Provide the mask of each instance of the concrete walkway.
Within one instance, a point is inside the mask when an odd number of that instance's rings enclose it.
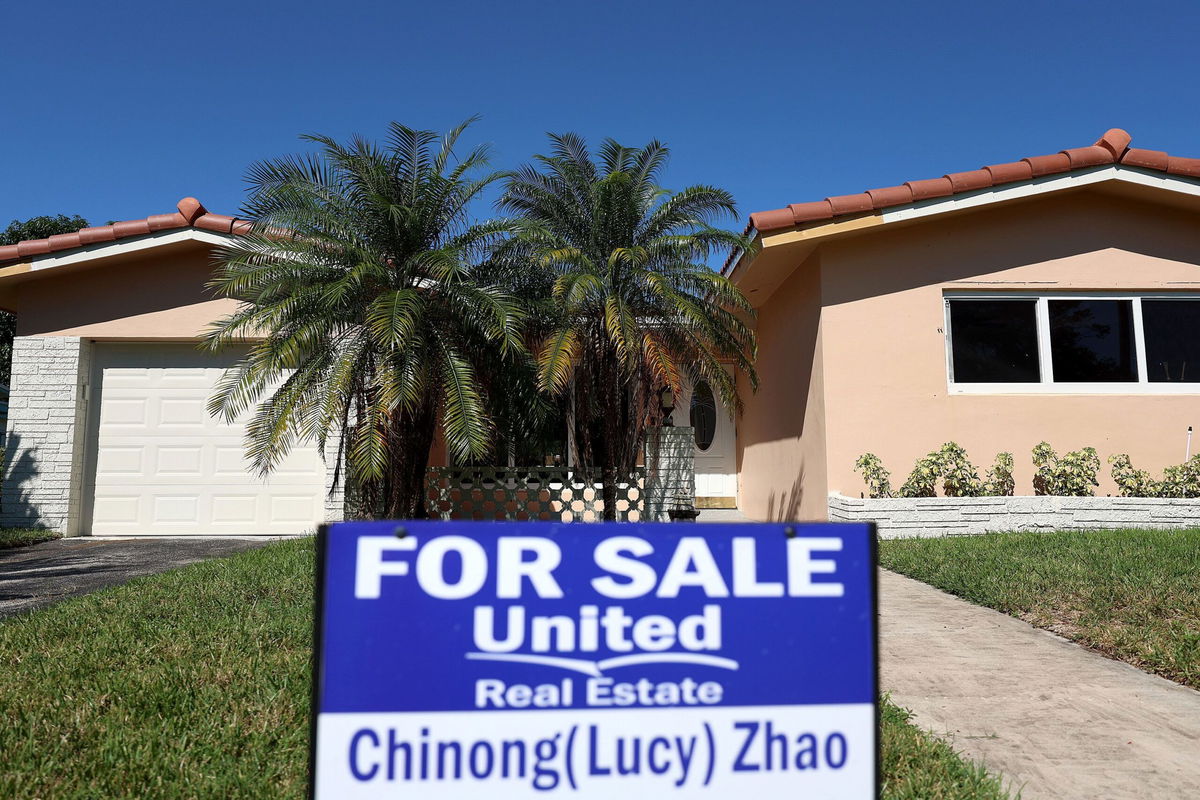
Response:
[[[881,683],[897,704],[915,711],[915,723],[949,739],[956,748],[1004,776],[1027,799],[1169,800],[1200,797],[1200,693],[1092,652],[1005,614],[970,604],[927,585],[881,570]]]
[[[208,559],[226,556],[267,544],[271,538],[156,538],[109,540],[78,537],[57,540],[20,548],[0,550],[0,618],[50,605],[61,600],[125,582],[137,577],[165,571]]]

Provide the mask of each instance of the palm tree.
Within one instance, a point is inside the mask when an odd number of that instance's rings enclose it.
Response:
[[[211,412],[232,420],[255,408],[247,429],[247,455],[259,473],[268,474],[299,439],[315,441],[324,448],[327,436],[339,434],[335,469],[357,497],[362,515],[401,518],[425,517],[424,480],[431,445],[439,425],[451,452],[462,458],[480,458],[488,453],[491,431],[484,394],[475,380],[480,363],[498,353],[520,349],[521,311],[503,289],[477,281],[473,268],[506,229],[505,223],[469,224],[468,205],[499,175],[483,173],[489,154],[481,147],[456,160],[454,146],[470,120],[444,136],[392,123],[383,146],[356,136],[344,145],[326,136],[303,137],[320,146],[316,153],[261,162],[249,170],[250,197],[243,210],[253,223],[250,232],[223,248],[212,288],[241,302],[240,309],[213,325],[206,342],[213,350],[249,338],[249,353],[225,377],[209,404]]]
[[[668,148],[656,140],[637,150],[606,139],[594,159],[585,142],[577,134],[550,135],[551,152],[508,176],[499,207],[520,217],[519,228],[501,256],[512,265],[536,264],[552,277],[553,308],[542,317],[536,350],[539,383],[544,390],[567,397],[572,406],[576,465],[586,477],[603,482],[606,519],[615,518],[616,484],[632,475],[656,391],[665,386],[678,393],[686,380],[704,380],[717,389],[732,414],[741,409],[735,380],[725,369],[727,362],[757,382],[754,370],[755,337],[746,320],[753,310],[738,288],[706,264],[712,254],[753,247],[746,237],[713,226],[722,216],[737,217],[730,193],[702,184],[671,193],[657,184],[668,157]]]

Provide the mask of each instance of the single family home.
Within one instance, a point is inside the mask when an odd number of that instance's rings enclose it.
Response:
[[[986,465],[1000,450],[1014,453],[1016,494],[1033,494],[1031,449],[1043,439],[1058,449],[1097,448],[1101,456],[1127,452],[1137,466],[1155,471],[1186,458],[1190,426],[1200,425],[1200,160],[1132,147],[1130,134],[1113,128],[1092,145],[752,214],[749,224],[761,250],[725,267],[757,309],[760,387],[755,394],[744,386],[745,409],[737,423],[738,508],[751,519],[825,519],[831,492],[858,497],[865,487],[853,468],[859,455],[873,451],[902,479],[916,459],[950,440],[964,446],[976,464]],[[1099,493],[1116,490],[1103,471]]]
[[[1001,450],[1016,453],[1017,493],[1032,492],[1031,447],[1043,439],[1065,450],[1094,445],[1104,454],[1128,452],[1137,465],[1154,470],[1184,460],[1186,429],[1200,420],[1200,160],[1131,147],[1129,134],[1114,128],[1090,146],[752,214],[749,229],[761,247],[724,267],[757,308],[759,390],[742,385],[745,412],[733,420],[708,385],[691,386],[674,413],[676,425],[692,427],[697,505],[738,508],[752,519],[823,519],[831,491],[856,496],[865,488],[853,464],[862,452],[875,452],[898,472],[945,441],[957,441],[981,464]],[[0,248],[0,306],[17,314],[0,525],[44,525],[71,534],[293,533],[343,515],[343,496],[325,456],[314,447],[298,447],[267,482],[248,474],[242,454],[244,428],[209,416],[205,407],[218,379],[241,352],[207,353],[195,346],[208,325],[233,307],[208,291],[214,249],[246,229],[246,222],[210,212],[191,197],[169,213]]]

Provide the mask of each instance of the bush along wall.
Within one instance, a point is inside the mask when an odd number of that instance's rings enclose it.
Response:
[[[876,455],[868,452],[857,459],[855,467],[867,484],[869,498],[853,498],[831,493],[828,504],[830,521],[874,522],[882,538],[973,534],[992,531],[1065,530],[1146,527],[1175,528],[1200,528],[1200,468],[1200,453],[1181,465],[1167,467],[1159,478],[1135,467],[1126,453],[1109,457],[1112,476],[1120,491],[1121,497],[1094,497],[1102,462],[1095,448],[1087,447],[1060,454],[1047,442],[1040,442],[1032,451],[1035,496],[1014,496],[1013,455],[1000,452],[982,480],[963,447],[949,441],[940,448],[917,460],[904,483],[893,491],[890,473]]]
[[[939,487],[943,497],[992,497],[1013,496],[1013,454],[1005,452],[999,453],[982,480],[963,447],[954,442],[947,442],[938,449],[917,460],[904,483],[894,491],[891,485],[891,474],[875,454],[865,453],[857,459],[854,469],[862,475],[867,487],[867,496],[872,499],[937,497]],[[1044,440],[1032,449],[1035,495],[1070,497],[1094,497],[1101,461],[1095,448],[1087,447],[1060,454]],[[1115,454],[1108,459],[1113,479],[1123,497],[1166,498],[1200,498],[1200,454],[1193,456],[1185,463],[1167,467],[1160,478],[1154,478],[1148,471],[1135,469],[1128,454]]]

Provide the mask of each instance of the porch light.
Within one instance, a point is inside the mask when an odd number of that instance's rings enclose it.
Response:
[[[665,387],[660,391],[659,400],[663,427],[673,426],[673,422],[671,416],[675,406],[675,400],[670,387]]]

